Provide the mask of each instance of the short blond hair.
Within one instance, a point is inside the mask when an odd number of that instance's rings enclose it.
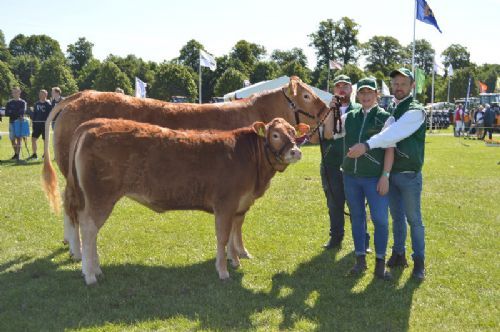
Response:
[[[53,91],[58,92],[56,93],[61,94],[61,89],[58,87],[53,87],[52,90]]]

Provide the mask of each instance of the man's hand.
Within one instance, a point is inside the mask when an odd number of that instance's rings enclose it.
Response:
[[[348,152],[347,155],[350,158],[357,158],[361,156],[368,151],[366,151],[366,146],[362,143],[358,143],[350,147]]]

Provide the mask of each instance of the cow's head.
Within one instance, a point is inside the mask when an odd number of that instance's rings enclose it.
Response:
[[[292,76],[288,85],[286,93],[288,97],[293,103],[295,107],[294,111],[299,111],[299,115],[300,121],[303,121],[310,125],[316,125],[326,110],[328,110],[328,106],[318,97],[308,85],[302,82],[300,78],[296,76]]]
[[[281,118],[276,118],[267,124],[260,122],[255,122],[253,125],[253,130],[261,137],[265,139],[265,148],[269,150],[274,157],[276,163],[283,165],[282,169],[276,169],[279,170],[284,170],[288,164],[295,163],[301,159],[301,152],[296,142],[297,134],[296,129],[285,120]],[[297,129],[301,134],[305,132],[309,131],[309,125],[300,123],[297,127]]]

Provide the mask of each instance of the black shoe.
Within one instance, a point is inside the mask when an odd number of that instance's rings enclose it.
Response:
[[[425,273],[424,260],[420,258],[414,258],[414,266],[412,274],[413,277],[420,281],[423,281],[425,278]]]
[[[342,239],[336,239],[332,237],[330,237],[329,241],[325,244],[322,246],[327,250],[332,249],[336,249],[341,248],[342,243]]]
[[[364,255],[358,255],[360,256],[356,256],[356,262],[349,272],[350,275],[359,275],[363,273],[367,268],[366,260],[366,256]]]
[[[398,254],[394,252],[393,252],[391,256],[387,262],[387,266],[391,268],[397,267],[401,267],[405,268],[408,267],[408,263],[407,261],[404,253],[402,254]]]
[[[29,160],[34,160],[38,159],[37,154],[35,153],[33,154],[28,158],[26,159]]]
[[[19,160],[19,156],[16,152],[16,154],[14,154],[12,158],[9,160]]]
[[[376,258],[376,264],[374,274],[377,278],[384,280],[392,280],[392,278],[393,278],[391,273],[385,269],[385,260],[381,258]]]

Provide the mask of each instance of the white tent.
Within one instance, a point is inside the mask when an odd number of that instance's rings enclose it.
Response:
[[[288,84],[291,79],[287,76],[283,76],[273,80],[263,81],[254,84],[224,95],[224,101],[229,101],[233,100],[246,98],[250,97],[250,95],[261,92],[275,89],[280,88]],[[315,87],[309,86],[319,98],[320,97],[328,106],[333,96],[333,95],[325,91],[319,89]]]

